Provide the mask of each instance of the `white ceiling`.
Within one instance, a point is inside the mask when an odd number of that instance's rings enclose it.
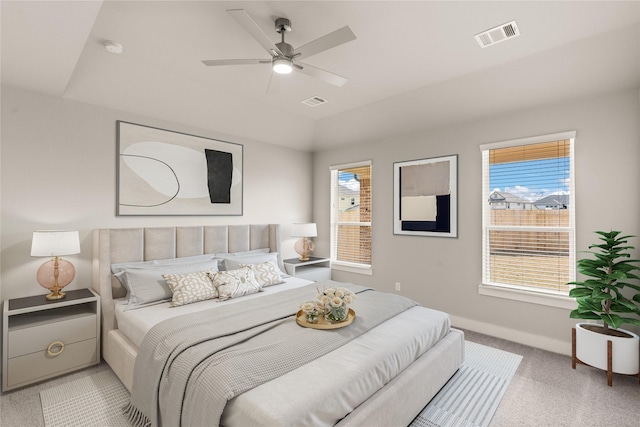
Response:
[[[238,138],[246,138],[309,150],[356,142],[479,118],[579,97],[640,87],[640,2],[580,1],[437,2],[433,1],[232,1],[1,1],[2,34],[1,57],[2,83],[49,95],[199,127]],[[205,67],[201,59],[266,58],[266,52],[225,11],[243,7],[274,42],[280,41],[273,24],[276,17],[288,17],[294,30],[285,37],[295,48],[348,24],[358,39],[304,60],[310,64],[349,78],[348,84],[339,88],[299,73],[280,77],[279,92],[266,92],[271,73],[269,65]],[[474,34],[515,19],[522,36],[481,50],[474,38]],[[118,56],[105,51],[103,41],[112,39],[124,45],[124,52]],[[329,101],[313,109],[300,102],[314,95]]]

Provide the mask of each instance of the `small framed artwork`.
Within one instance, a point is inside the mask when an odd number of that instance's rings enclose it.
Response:
[[[135,215],[243,215],[243,145],[135,124],[117,120],[117,173],[116,214],[120,216]]]
[[[457,237],[457,155],[447,156],[394,163],[394,234],[404,235],[451,237]]]

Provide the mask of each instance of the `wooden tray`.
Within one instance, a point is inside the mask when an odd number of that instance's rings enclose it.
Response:
[[[331,323],[326,320],[323,315],[319,315],[317,323],[310,323],[306,321],[306,317],[305,313],[301,310],[297,312],[296,317],[296,321],[300,326],[309,328],[326,330],[342,328],[351,324],[355,320],[356,315],[353,309],[349,308],[348,316],[346,320],[342,322],[336,323]]]

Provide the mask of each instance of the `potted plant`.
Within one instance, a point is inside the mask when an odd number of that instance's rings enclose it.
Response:
[[[620,236],[620,231],[596,231],[602,243],[591,245],[586,253],[592,254],[594,258],[582,259],[577,262],[577,271],[590,278],[584,281],[569,282],[576,287],[571,289],[569,295],[577,300],[578,308],[569,313],[571,318],[600,321],[603,323],[577,323],[575,330],[575,342],[573,366],[575,369],[575,358],[584,363],[608,371],[609,377],[609,385],[611,385],[611,372],[633,375],[640,373],[640,338],[632,332],[620,328],[622,324],[640,325],[640,285],[629,282],[640,279],[634,272],[640,270],[637,264],[640,260],[631,259],[628,251],[636,248],[627,244],[627,239],[634,236]],[[607,341],[612,341],[611,356],[608,355]],[[613,360],[609,371],[609,356]]]

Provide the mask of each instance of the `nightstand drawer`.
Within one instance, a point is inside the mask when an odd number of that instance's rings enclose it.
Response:
[[[52,323],[44,321],[32,322],[24,324],[10,326],[8,336],[8,358],[12,358],[41,351],[45,351],[50,344],[55,341],[62,341],[66,345],[96,337],[97,333],[97,317],[95,312],[79,312],[64,317]]]
[[[31,382],[42,377],[48,377],[52,375],[66,370],[73,369],[83,365],[88,365],[96,362],[98,357],[97,353],[96,338],[65,345],[64,349],[58,355],[52,356],[48,353],[46,349],[37,352],[22,356],[13,358],[8,360],[8,372],[3,373],[8,376],[8,386],[12,386],[26,382]],[[51,350],[54,353],[59,352],[61,347],[57,346]]]

